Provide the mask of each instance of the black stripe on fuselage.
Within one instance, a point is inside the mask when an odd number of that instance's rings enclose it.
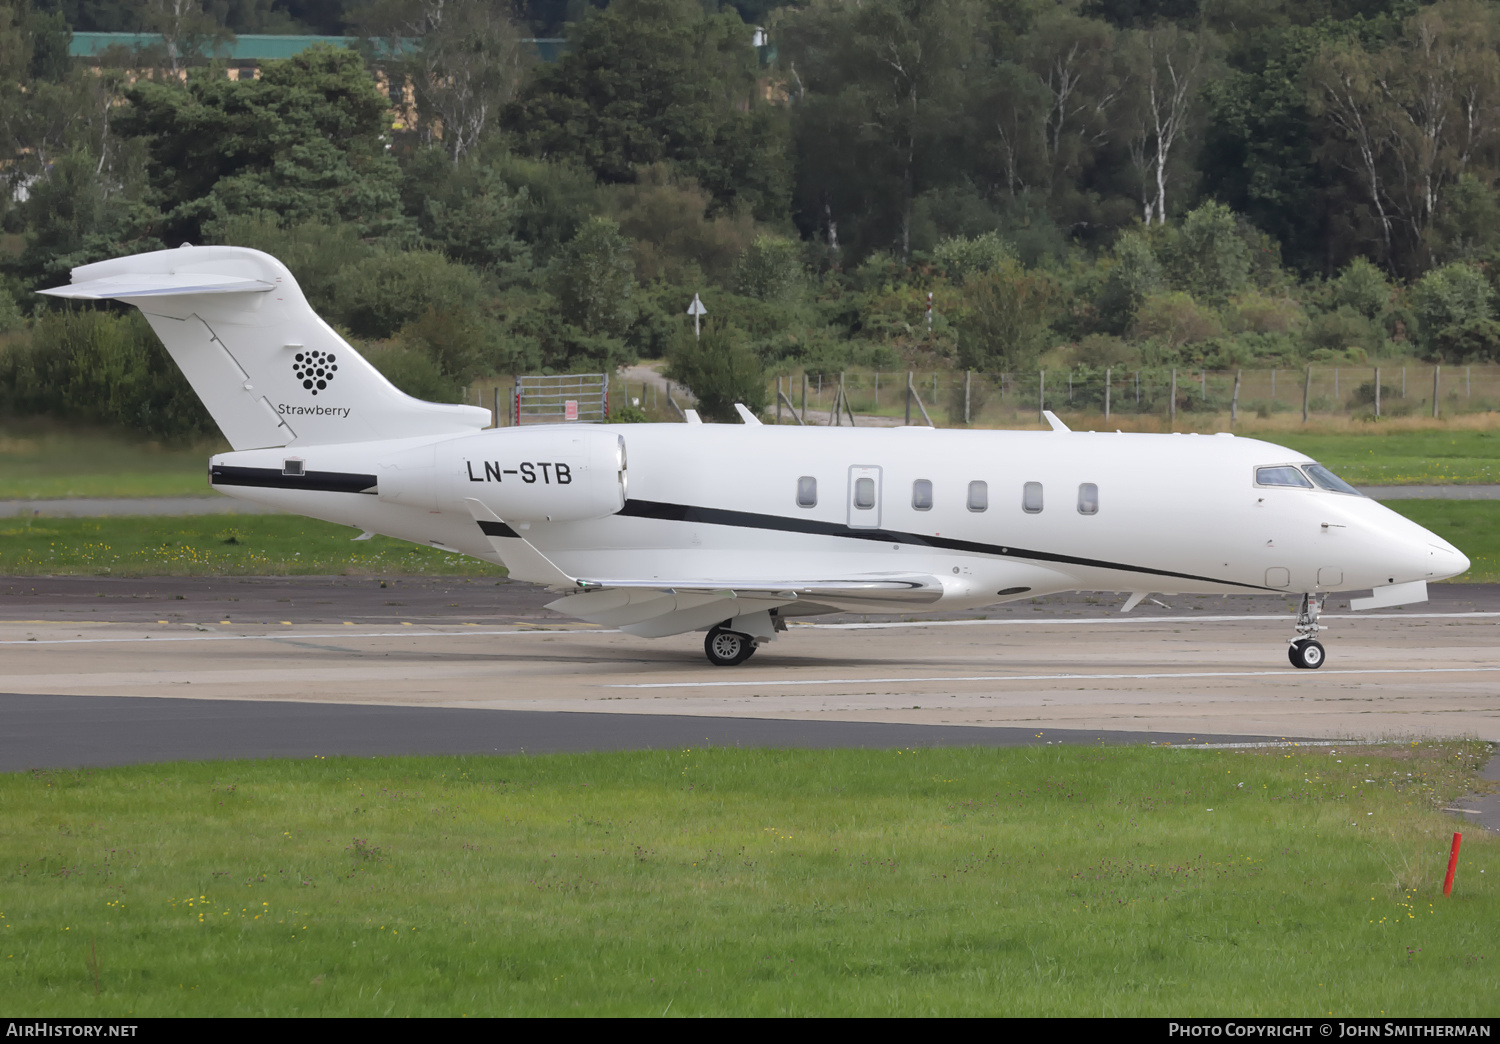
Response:
[[[301,475],[286,475],[281,469],[229,466],[210,466],[210,482],[214,485],[284,489],[296,490],[373,494],[377,492],[377,479],[375,475],[336,472],[308,471]]]
[[[877,542],[907,544],[1002,557],[1083,566],[1232,586],[1257,591],[1272,591],[1269,587],[1174,571],[1029,549],[880,529],[855,528],[841,523],[688,505],[682,505],[632,499],[618,512],[621,516],[839,537]]]

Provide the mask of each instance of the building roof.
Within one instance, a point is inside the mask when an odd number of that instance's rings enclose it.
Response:
[[[211,57],[231,62],[252,63],[289,58],[319,44],[340,48],[358,46],[362,38],[343,36],[243,34],[213,50]],[[101,57],[109,48],[117,46],[133,51],[162,46],[164,42],[159,34],[135,33],[74,32],[69,50],[70,57],[89,59]],[[534,47],[542,61],[554,61],[565,48],[565,40],[558,38],[529,38],[522,41]],[[414,43],[414,40],[402,40],[403,46]]]

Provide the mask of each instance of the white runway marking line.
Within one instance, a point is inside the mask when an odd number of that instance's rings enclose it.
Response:
[[[96,644],[139,642],[253,640],[285,637],[308,638],[336,638],[508,636],[535,634],[620,634],[619,629],[597,628],[584,625],[577,627],[536,627],[512,630],[491,630],[372,632],[344,631],[325,634],[300,634],[281,632],[230,635],[214,634],[124,638],[28,639],[0,640],[0,645]],[[923,627],[1110,624],[1127,623],[1156,624],[1287,620],[1288,614],[1263,615],[1245,614],[1172,617],[1114,617],[986,619],[976,620],[919,620],[873,623],[795,623],[794,626],[831,630],[854,630]],[[1322,614],[1321,620],[1399,619],[1404,620],[1486,618],[1500,617],[1500,612],[1476,612],[1455,613]],[[59,627],[78,626],[71,621],[56,621],[49,624]]]
[[[241,634],[237,635],[203,634],[177,636],[102,638],[0,640],[0,645],[103,644],[111,643],[212,641],[265,640],[281,641],[290,639],[369,638],[393,637],[412,638],[432,638],[490,636],[514,636],[535,634],[554,635],[576,633],[592,634],[619,633],[611,630],[599,630],[537,629],[506,631],[417,631],[360,633],[356,631],[345,631],[322,634],[304,634],[293,632],[268,632],[264,634]]]
[[[1058,618],[1052,617],[1004,619],[907,621],[868,623],[798,623],[794,626],[827,629],[882,629],[919,626],[1052,625],[1143,623],[1176,623],[1286,620],[1294,614],[1243,614],[1239,615],[1204,615],[1161,617],[1135,616]],[[1320,621],[1330,620],[1491,618],[1500,616],[1500,612],[1474,612],[1453,613],[1356,613],[1334,614],[1325,612],[1320,615]]]
[[[937,682],[996,682],[1195,679],[1273,677],[1300,677],[1400,674],[1472,673],[1500,672],[1500,666],[1475,666],[1477,667],[1360,669],[1309,671],[1297,669],[1230,672],[1179,672],[1080,674],[945,676],[808,679],[738,681],[647,683],[614,683],[598,686],[603,688],[644,689],[752,687],[766,688],[826,685],[902,684]]]

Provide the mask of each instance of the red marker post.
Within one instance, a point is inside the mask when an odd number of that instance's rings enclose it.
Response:
[[[1452,889],[1462,837],[1461,833],[1455,832],[1452,843],[1450,854],[1450,858],[1443,888],[1443,896],[1450,896]]]

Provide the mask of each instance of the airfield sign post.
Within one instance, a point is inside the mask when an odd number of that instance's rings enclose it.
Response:
[[[699,294],[695,292],[694,297],[687,310],[687,314],[694,317],[695,340],[701,340],[701,330],[700,325],[702,316],[707,314],[706,308],[701,301]]]

